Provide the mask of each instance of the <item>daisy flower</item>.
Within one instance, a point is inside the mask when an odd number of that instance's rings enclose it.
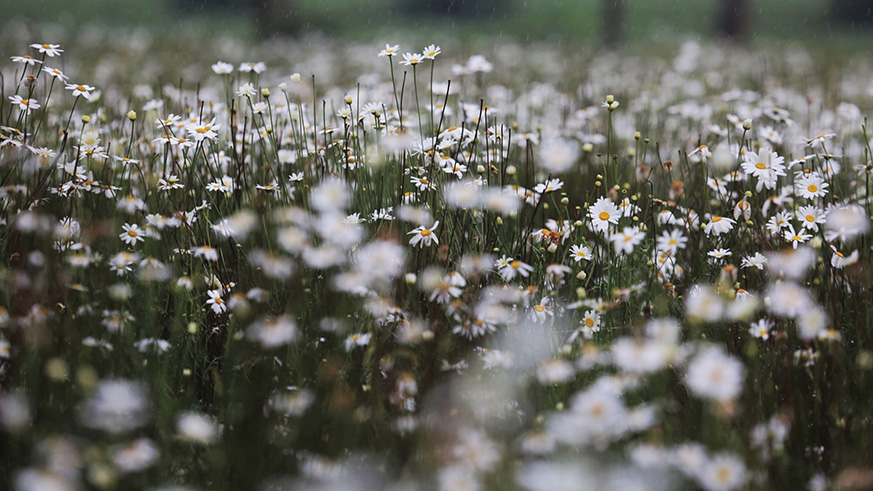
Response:
[[[404,53],[403,56],[404,59],[398,63],[408,66],[420,64],[424,58],[422,54],[418,53]]]
[[[218,261],[218,251],[207,244],[199,247],[194,247],[192,250],[195,257],[202,257],[207,260],[212,261]]]
[[[810,138],[805,141],[806,146],[811,147],[821,146],[828,140],[836,136],[836,133],[827,133],[825,134],[821,134],[817,136]]]
[[[436,58],[435,57],[441,53],[441,48],[432,44],[423,49],[422,56],[426,59],[432,60]],[[381,57],[381,52],[380,55]]]
[[[439,226],[439,221],[436,221],[432,227],[426,229],[424,226],[420,226],[407,233],[410,235],[414,235],[408,243],[414,247],[421,245],[422,247],[431,245],[433,243],[440,245],[437,237],[433,231]]]
[[[42,71],[52,77],[60,80],[64,83],[68,81],[69,77],[64,74],[61,70],[55,68],[47,67],[42,67]]]
[[[92,96],[91,92],[96,88],[85,84],[67,84],[65,87],[66,90],[71,90],[74,97],[78,97],[80,96],[90,101],[92,100]]]
[[[222,298],[223,294],[223,289],[217,289],[213,290],[209,290],[206,294],[210,297],[207,301],[207,305],[211,305],[212,310],[216,314],[221,314],[227,310],[227,306],[225,302]]]
[[[571,256],[577,263],[583,260],[590,261],[593,257],[590,248],[586,246],[572,245],[570,252]]]
[[[758,183],[756,188],[759,192],[765,187],[768,189],[774,189],[779,176],[785,176],[784,157],[780,156],[769,149],[764,149],[760,153],[750,152],[746,152],[741,165],[744,172],[748,175],[754,176],[758,178]]]
[[[510,281],[518,275],[527,278],[534,268],[531,266],[521,261],[504,256],[504,257],[497,261],[499,269],[499,273],[506,281]],[[500,264],[504,264],[501,267]]]
[[[52,57],[59,56],[65,50],[59,49],[61,45],[53,44],[40,44],[36,43],[29,46],[36,49],[41,53],[45,53],[48,57]]]
[[[720,249],[716,249],[709,251],[707,255],[716,259],[721,259],[728,256],[732,255],[731,251],[723,248],[718,248]]]
[[[563,187],[564,183],[559,179],[551,179],[543,183],[538,184],[534,189],[537,193],[543,193],[555,191],[559,190]]]
[[[592,225],[595,231],[606,232],[610,223],[617,224],[621,214],[619,208],[611,201],[601,196],[596,203],[589,208],[588,214],[592,221]]]
[[[37,109],[41,107],[37,100],[33,99],[23,99],[20,95],[9,96],[9,98],[12,104],[18,106],[19,110],[29,114],[32,109]]]
[[[798,194],[807,199],[812,199],[825,196],[827,193],[826,189],[830,186],[825,182],[823,178],[814,173],[813,174],[805,175],[798,180],[795,184],[796,189]]]
[[[775,214],[774,216],[769,219],[766,226],[769,232],[775,235],[781,232],[781,230],[789,225],[790,216],[788,213],[780,211]]]
[[[793,225],[789,224],[788,229],[784,233],[784,237],[786,241],[791,242],[794,249],[797,249],[799,243],[800,244],[806,242],[812,237],[812,235],[803,233],[803,229],[801,229],[800,234],[796,232]]]
[[[184,188],[184,186],[176,175],[171,175],[168,177],[159,179],[158,183],[159,185],[158,190],[164,190],[180,189]]]
[[[365,346],[369,344],[371,337],[371,333],[364,333],[362,334],[352,334],[345,339],[344,343],[344,347],[346,351],[350,351],[356,347],[361,346]]]
[[[750,333],[753,337],[767,341],[774,326],[773,321],[766,319],[761,319],[751,324]]]
[[[594,310],[588,310],[580,321],[580,327],[575,330],[568,339],[567,342],[571,343],[577,339],[580,334],[586,339],[592,339],[594,333],[599,332],[601,327],[601,316]]]
[[[252,83],[245,83],[239,87],[236,93],[237,96],[246,97],[253,97],[257,95],[257,91]]]
[[[379,52],[378,56],[381,57],[386,57],[384,56],[392,57],[398,54],[399,45],[391,45],[386,43],[385,48]]]
[[[44,63],[28,55],[23,55],[21,56],[14,56],[10,57],[13,62],[17,63],[21,63],[32,66],[38,63],[40,64]]]
[[[614,246],[616,254],[629,254],[633,252],[634,247],[642,241],[646,234],[637,228],[631,227],[625,227],[622,232],[613,234],[610,239]]]
[[[718,216],[713,216],[708,224],[705,225],[704,231],[707,236],[714,235],[719,236],[732,230],[733,226],[736,222],[729,218]]]
[[[267,68],[264,62],[259,62],[255,63],[251,62],[245,62],[241,63],[238,69],[240,72],[247,73],[254,72],[257,74],[263,73]]]
[[[684,249],[688,240],[679,229],[675,229],[669,232],[665,230],[657,239],[657,249],[674,254],[680,249]]]
[[[764,270],[764,266],[767,262],[767,258],[757,251],[754,255],[745,257],[742,259],[741,266],[743,268],[754,267],[760,270]]]
[[[839,251],[835,246],[831,245],[833,253],[831,260],[831,266],[837,269],[842,269],[849,265],[855,264],[859,258],[859,252],[856,250],[851,253],[848,257]]]
[[[802,206],[797,209],[795,213],[797,219],[801,221],[801,228],[807,228],[814,232],[817,232],[819,228],[819,224],[824,224],[826,213],[817,207],[810,205]]]
[[[125,231],[118,236],[124,242],[129,245],[134,245],[138,242],[144,242],[144,231],[136,224],[124,224],[122,228]]]
[[[219,61],[211,66],[212,69],[215,74],[223,75],[232,73],[234,68],[232,64],[221,61]]]

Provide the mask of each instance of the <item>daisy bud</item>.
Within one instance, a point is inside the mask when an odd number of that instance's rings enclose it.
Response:
[[[512,176],[516,175],[517,169],[515,166],[511,165],[506,168],[506,174]]]
[[[582,150],[585,152],[589,153],[593,151],[593,145],[590,143],[585,143],[584,145],[583,143]]]
[[[595,184],[596,187],[600,187],[602,185],[601,181],[596,181]]]
[[[344,102],[348,105],[352,104],[353,100],[351,96],[350,95],[346,95],[344,98]]]
[[[137,119],[137,115],[135,111],[132,110],[127,113],[127,116],[130,121],[134,121]]]
[[[261,88],[260,92],[263,97],[268,98],[270,97],[270,92],[268,88],[264,87],[265,88]]]
[[[434,335],[433,331],[427,330],[428,331],[424,331],[421,335],[422,340],[427,341],[431,341],[434,337]]]
[[[600,174],[597,174],[596,177],[597,180],[602,180],[603,178],[604,177]]]
[[[748,198],[752,197],[752,195],[753,195],[751,191],[746,191],[744,194],[745,197]]]
[[[191,376],[191,370],[187,368],[182,370],[184,371],[182,372],[183,376],[187,377]]]
[[[587,275],[585,271],[580,271],[575,277],[581,281],[586,279],[587,277]]]
[[[743,129],[747,131],[751,129],[752,127],[752,120],[750,119],[745,119],[743,122]]]
[[[286,91],[287,89],[287,83],[285,82],[281,82],[278,86],[278,88],[282,91]]]
[[[91,118],[90,117],[89,115],[83,115],[81,118],[82,123],[85,124],[89,123]]]
[[[577,297],[580,299],[584,299],[587,298],[587,293],[586,289],[582,287],[578,287],[576,290]]]
[[[564,406],[563,402],[558,402],[555,407],[556,407],[556,410],[561,411],[563,410]]]
[[[639,140],[641,137],[641,133],[638,131],[636,131],[634,136],[635,140]]]
[[[647,138],[643,140],[645,144],[646,142],[647,144],[650,143],[650,139],[648,138]]]
[[[295,73],[290,76],[290,80],[295,83],[300,82],[301,78],[301,76],[299,73]]]
[[[548,248],[548,250],[550,253],[554,253],[557,249],[557,244],[553,243],[551,243]]]
[[[648,267],[652,267],[653,265],[653,261],[649,260],[648,260],[646,264],[647,264]]]
[[[89,366],[81,367],[77,372],[77,378],[78,382],[83,388],[88,389],[92,388],[96,385],[99,378],[97,372],[93,368]]]
[[[569,203],[569,199],[566,197],[565,197],[561,199],[561,203],[565,205],[567,205]]]
[[[477,172],[480,173],[484,173],[486,169],[485,168],[484,166],[480,164],[480,165],[477,166]]]
[[[187,329],[188,333],[193,335],[194,334],[197,332],[197,324],[193,322],[190,322],[188,325]]]
[[[822,241],[821,237],[817,236],[810,241],[810,245],[815,249],[820,249],[822,246]],[[819,259],[821,259],[820,256]]]
[[[413,273],[408,273],[405,275],[405,279],[406,283],[411,285],[415,284],[417,280],[417,276]]]
[[[766,307],[770,307],[772,303],[772,301],[770,297],[768,296],[764,298],[763,302]]]
[[[496,222],[498,225],[502,225],[503,223],[502,217],[498,216]]]
[[[577,227],[581,227],[583,226],[583,222],[580,220],[578,220],[574,222],[574,226]]]
[[[46,376],[53,381],[59,382],[67,380],[68,376],[68,365],[61,357],[51,358],[46,364],[45,369]]]
[[[607,95],[606,100],[607,103],[612,104],[614,101],[615,100],[613,95]]]

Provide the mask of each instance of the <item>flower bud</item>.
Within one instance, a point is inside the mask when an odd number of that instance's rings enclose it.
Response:
[[[127,116],[130,121],[134,121],[137,119],[137,115],[135,111],[132,110],[127,113]]]

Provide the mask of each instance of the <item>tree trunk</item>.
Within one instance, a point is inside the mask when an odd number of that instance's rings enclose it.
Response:
[[[603,10],[602,33],[603,43],[609,48],[617,48],[621,46],[624,40],[623,32],[624,30],[624,6],[625,0],[602,0],[602,6]]]
[[[742,39],[747,30],[749,0],[721,0],[717,28],[722,34],[725,37],[732,40],[738,40]]]

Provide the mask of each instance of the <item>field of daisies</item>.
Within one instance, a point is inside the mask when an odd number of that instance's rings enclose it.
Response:
[[[873,105],[873,65],[867,60],[827,61],[799,48],[756,50],[688,42],[658,56],[571,50],[567,47],[384,39],[370,45],[318,38],[257,44],[180,32],[173,41],[143,32],[125,33],[124,43],[100,31],[41,38],[10,29],[0,44],[0,476],[2,487],[20,490],[149,489],[389,489],[393,490],[868,489],[873,485],[873,329],[870,218],[873,132],[865,124]]]

